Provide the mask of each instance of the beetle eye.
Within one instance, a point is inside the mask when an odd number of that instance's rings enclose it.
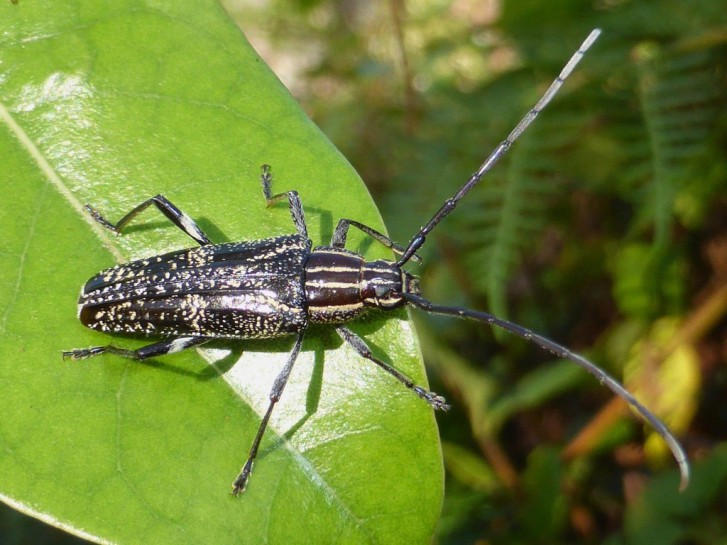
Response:
[[[390,287],[386,286],[377,286],[374,288],[376,299],[384,299],[394,294],[394,289]]]

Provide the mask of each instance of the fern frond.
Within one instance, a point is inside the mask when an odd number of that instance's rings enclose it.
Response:
[[[529,130],[513,148],[504,173],[489,180],[474,200],[478,201],[461,219],[464,223],[462,240],[466,250],[464,258],[474,284],[488,298],[488,305],[492,312],[503,316],[507,315],[506,296],[508,281],[513,269],[524,254],[533,251],[533,244],[537,239],[547,220],[551,198],[562,191],[562,174],[557,156],[561,154],[565,146],[572,142],[583,123],[583,116],[564,113],[556,109]]]
[[[708,50],[684,52],[673,49],[642,60],[637,66],[639,97],[647,137],[650,145],[648,158],[642,157],[649,162],[651,174],[647,184],[649,205],[642,209],[647,216],[639,219],[652,222],[654,227],[654,246],[664,246],[669,242],[675,199],[691,164],[705,151],[705,143],[717,116],[718,81],[714,75],[713,64]]]

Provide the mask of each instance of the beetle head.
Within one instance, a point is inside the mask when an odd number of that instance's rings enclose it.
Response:
[[[401,269],[394,262],[383,260],[367,262],[363,269],[363,278],[362,297],[365,305],[386,310],[397,308],[406,304],[401,293],[411,293],[416,295],[420,293],[418,278]]]

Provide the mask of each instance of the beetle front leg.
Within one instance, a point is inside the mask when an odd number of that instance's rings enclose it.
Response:
[[[355,227],[386,247],[390,249],[397,255],[403,255],[405,248],[392,240],[385,235],[357,221],[348,219],[340,219],[335,230],[331,240],[331,247],[344,248],[348,233],[349,226]],[[412,260],[421,264],[421,258],[416,254]]]
[[[285,365],[275,381],[269,395],[269,404],[266,412],[260,424],[257,432],[250,449],[247,460],[242,468],[240,473],[233,483],[233,490],[232,494],[236,496],[244,491],[252,471],[253,465],[258,453],[259,447],[266,429],[274,407],[280,399],[293,367],[301,348],[305,330],[302,330],[298,335],[293,348]]]
[[[96,209],[89,205],[84,206],[96,222],[117,234],[120,234],[124,227],[135,217],[149,206],[153,204],[176,226],[202,246],[211,244],[210,240],[207,236],[188,215],[183,212],[167,199],[163,195],[159,194],[145,201],[133,209],[124,216],[115,224],[111,223],[100,214]]]
[[[376,358],[372,353],[370,349],[360,337],[344,326],[337,326],[336,330],[340,337],[357,351],[360,356],[374,363],[390,374],[402,383],[407,388],[429,403],[434,409],[446,411],[451,407],[446,402],[445,398],[420,386],[417,385],[407,377],[391,366]]]
[[[179,337],[174,339],[148,345],[135,350],[124,349],[111,345],[101,346],[82,349],[78,349],[62,352],[63,359],[68,359],[77,360],[90,358],[101,354],[108,353],[139,361],[154,357],[177,352],[195,346],[197,346],[209,341],[211,339],[204,337]]]

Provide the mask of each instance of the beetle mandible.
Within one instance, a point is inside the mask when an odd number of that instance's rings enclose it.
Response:
[[[678,463],[681,474],[681,489],[689,482],[689,465],[683,448],[663,423],[612,377],[581,356],[556,343],[525,328],[485,312],[435,304],[422,297],[417,278],[402,268],[410,261],[419,261],[416,252],[424,245],[427,235],[444,219],[495,164],[549,102],[601,32],[593,30],[540,99],[459,190],[445,202],[404,248],[374,229],[350,219],[340,219],[329,246],[313,247],[307,231],[302,204],[296,190],[272,195],[270,167],[263,164],[261,181],[268,206],[287,199],[297,234],[247,242],[213,244],[196,223],[161,194],[143,202],[113,224],[87,204],[86,208],[94,220],[119,235],[131,220],[150,205],[156,206],[171,222],[197,242],[200,246],[108,268],[89,279],[82,290],[78,307],[79,318],[86,327],[106,332],[137,333],[166,339],[132,351],[111,345],[62,352],[64,358],[81,359],[109,352],[137,361],[183,350],[219,338],[238,339],[271,338],[295,334],[295,343],[269,394],[269,402],[245,462],[232,486],[235,496],[245,490],[261,442],[273,410],[281,396],[302,344],[309,323],[331,323],[340,337],[362,357],[372,361],[437,410],[448,410],[444,398],[418,385],[373,354],[363,339],[343,325],[370,309],[391,310],[408,304],[428,312],[476,320],[504,329],[584,368],[626,401],[664,438]],[[398,261],[366,261],[364,257],[344,248],[349,228],[353,226],[399,255]]]

